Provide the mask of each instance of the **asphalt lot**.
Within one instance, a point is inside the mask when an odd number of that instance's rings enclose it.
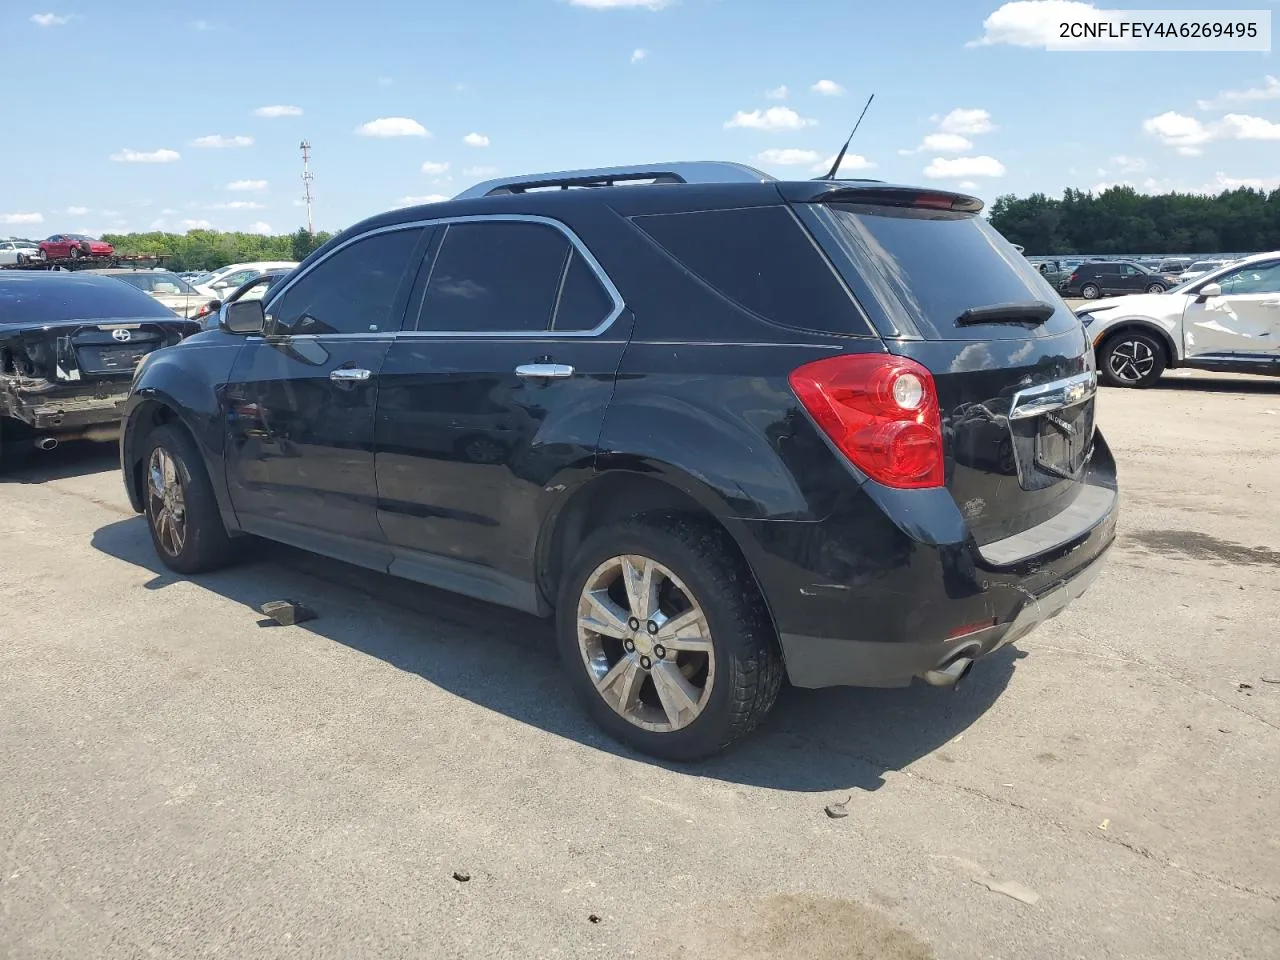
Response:
[[[110,448],[60,448],[0,485],[0,956],[7,958],[164,957],[580,957],[1199,958],[1280,956],[1280,683],[1280,509],[1280,381],[1183,375],[1145,392],[1104,390],[1099,418],[1120,462],[1124,501],[1121,538],[1098,585],[1062,616],[978,666],[958,690],[786,692],[768,726],[736,750],[694,768],[660,765],[614,747],[569,703],[544,623],[281,548],[262,546],[244,566],[188,583],[164,571],[124,497]],[[255,605],[284,596],[313,604],[320,618],[299,627],[263,627]],[[849,798],[846,819],[828,819],[823,806]]]

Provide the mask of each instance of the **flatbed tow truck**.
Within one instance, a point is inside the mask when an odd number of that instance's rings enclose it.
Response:
[[[161,267],[164,261],[169,259],[168,255],[113,255],[104,257],[81,256],[77,257],[42,258],[37,260],[28,260],[19,264],[0,265],[0,270],[50,271],[59,270],[74,271],[78,270],[129,267],[135,267],[140,269]]]

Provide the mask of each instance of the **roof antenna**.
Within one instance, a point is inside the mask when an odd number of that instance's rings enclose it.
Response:
[[[871,103],[875,95],[873,92],[869,97],[849,137],[839,152],[829,173],[820,179],[825,180],[833,180],[837,179],[836,175],[843,160],[846,154],[847,150]]]

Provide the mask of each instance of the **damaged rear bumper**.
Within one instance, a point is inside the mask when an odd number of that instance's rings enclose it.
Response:
[[[128,393],[129,380],[80,385],[28,378],[0,377],[0,416],[23,423],[35,433],[69,439],[79,436],[92,439],[110,439],[118,430]]]

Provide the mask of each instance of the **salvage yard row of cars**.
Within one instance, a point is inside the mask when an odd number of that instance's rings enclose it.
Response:
[[[1143,293],[1077,318],[1042,274],[981,217],[982,202],[965,194],[863,181],[782,181],[735,163],[685,163],[502,178],[443,202],[377,215],[335,237],[300,265],[226,299],[205,329],[111,274],[0,271],[0,427],[26,450],[93,423],[119,423],[122,479],[163,563],[187,576],[234,563],[246,536],[273,539],[397,576],[553,618],[564,670],[587,711],[616,739],[655,756],[689,761],[715,752],[752,730],[771,709],[784,677],[797,687],[953,685],[982,657],[1024,635],[1088,589],[1114,539],[1119,504],[1114,459],[1094,420],[1099,359],[1105,381],[1143,387],[1149,367],[1124,344],[1147,343],[1167,366],[1206,358],[1187,347],[1222,329],[1212,355],[1276,347],[1280,328],[1261,311],[1236,324],[1249,298],[1280,299],[1280,252],[1206,275],[1180,296]]]

